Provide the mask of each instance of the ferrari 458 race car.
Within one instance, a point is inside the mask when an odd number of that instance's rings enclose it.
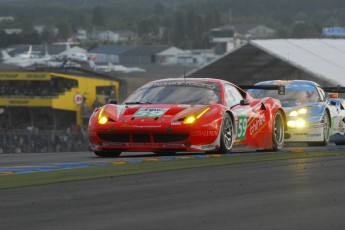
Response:
[[[287,129],[285,135],[285,142],[304,142],[311,146],[319,146],[326,145],[330,142],[334,142],[337,144],[345,144],[345,135],[344,137],[345,128],[344,124],[345,120],[345,107],[344,100],[337,98],[337,93],[341,93],[345,92],[344,87],[325,87],[323,88],[315,82],[303,80],[294,80],[288,81],[277,80],[273,81],[258,82],[255,86],[265,86],[280,85],[285,87],[285,94],[280,95],[273,91],[258,89],[253,89],[253,87],[247,91],[250,95],[257,98],[264,97],[273,97],[280,100],[287,116]],[[328,94],[327,92],[334,92]]]
[[[173,79],[165,79],[151,82],[141,87],[128,97],[123,103],[118,105],[114,102],[95,109],[89,120],[88,132],[90,143],[90,148],[96,155],[105,157],[118,156],[122,152],[154,152],[158,154],[182,152],[203,152],[226,153],[230,152],[234,144],[241,144],[253,147],[257,149],[271,149],[276,150],[282,148],[284,141],[284,133],[286,121],[286,117],[279,101],[270,97],[257,99],[250,96],[244,91],[233,84],[222,80],[206,78],[175,78]]]

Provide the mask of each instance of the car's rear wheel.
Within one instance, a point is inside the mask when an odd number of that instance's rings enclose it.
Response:
[[[229,153],[231,150],[233,146],[234,142],[234,128],[232,120],[229,114],[227,113],[226,112],[223,118],[222,124],[220,132],[221,132],[220,141],[220,147],[217,152],[222,154]]]
[[[117,151],[111,152],[95,151],[94,150],[95,155],[102,157],[117,157],[122,153],[120,152],[115,152]]]
[[[284,120],[281,111],[278,111],[275,116],[272,135],[273,147],[272,145],[273,150],[277,150],[282,148],[284,144],[284,131],[285,133],[284,126]]]
[[[329,133],[330,127],[330,118],[328,113],[326,111],[323,118],[324,122],[323,132],[324,140],[320,142],[312,142],[306,143],[310,146],[324,146],[328,145],[330,137]]]

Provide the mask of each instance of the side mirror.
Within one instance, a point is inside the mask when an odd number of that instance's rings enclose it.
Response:
[[[278,88],[278,94],[281,95],[285,95],[285,86],[283,85],[279,85]]]
[[[113,99],[109,99],[108,102],[108,104],[117,104],[117,100]]]

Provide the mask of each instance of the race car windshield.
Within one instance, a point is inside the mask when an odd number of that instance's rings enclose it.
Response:
[[[125,100],[124,104],[136,104],[136,102],[143,102],[155,104],[197,104],[206,105],[211,104],[220,103],[219,91],[214,90],[210,89],[197,87],[179,86],[161,86],[159,87],[146,87],[141,88],[130,96]]]
[[[257,98],[270,97],[275,98],[280,100],[283,107],[288,107],[301,105],[310,102],[318,102],[322,101],[317,91],[311,88],[310,90],[304,89],[299,89],[293,88],[293,89],[286,87],[285,91],[285,95],[280,95],[274,90],[270,90],[252,89],[248,90],[248,92],[252,97]]]

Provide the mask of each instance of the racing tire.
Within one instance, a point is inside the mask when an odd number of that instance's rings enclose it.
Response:
[[[225,113],[223,118],[220,132],[220,147],[217,151],[217,153],[222,154],[230,153],[234,143],[234,129],[233,122],[229,114],[227,113]]]
[[[330,137],[329,133],[330,127],[330,118],[328,113],[326,112],[325,111],[324,118],[324,126],[323,130],[324,136],[324,140],[320,142],[310,142],[306,144],[309,146],[327,146],[329,142]]]
[[[281,111],[278,111],[275,116],[274,120],[272,136],[272,144],[273,142],[272,149],[274,150],[278,150],[282,148],[284,144],[285,136],[284,121],[283,116]]]
[[[99,156],[100,157],[117,157],[122,153],[120,152],[108,152],[98,151],[94,151],[95,155]]]

